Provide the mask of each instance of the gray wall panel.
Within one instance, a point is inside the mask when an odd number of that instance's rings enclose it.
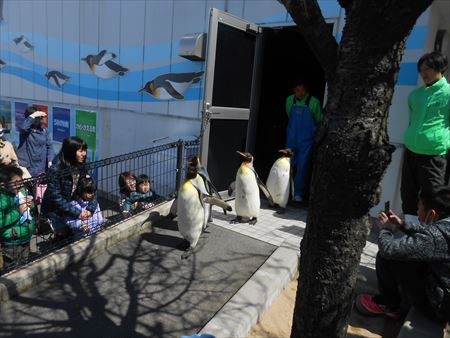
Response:
[[[146,2],[141,0],[133,0],[127,1],[121,0],[121,23],[120,46],[120,56],[118,60],[121,65],[129,69],[127,73],[119,79],[119,108],[123,109],[136,110],[140,111],[142,108],[142,95],[137,91],[141,88],[142,80],[142,70],[144,50],[144,36],[145,24]]]
[[[158,75],[170,72],[170,65],[164,60],[170,60],[171,54],[171,43],[173,23],[173,1],[169,0],[163,0],[159,1],[147,1],[146,5],[145,26],[144,54],[142,88],[147,82],[152,80]],[[155,99],[147,93],[142,93],[142,111],[164,114],[168,114],[168,101],[160,101]]]
[[[62,14],[63,12],[63,6],[61,2],[47,2],[47,28],[49,35],[47,48],[48,52],[48,58],[47,71],[54,71],[63,72],[63,18]],[[48,82],[48,93],[49,101],[54,102],[63,103],[63,98],[62,89]],[[37,91],[39,86],[35,86]]]
[[[62,9],[63,25],[62,29],[63,43],[63,54],[62,67],[63,73],[71,77],[68,83],[63,88],[63,99],[64,103],[76,105],[80,103],[79,91],[80,71],[81,60],[79,43],[80,39],[80,2],[75,0],[66,0],[62,2]],[[83,65],[84,70],[86,66]]]
[[[119,44],[121,24],[120,19],[120,11],[121,5],[120,1],[101,1],[99,4],[99,51],[105,49],[118,55],[120,48]],[[117,77],[109,80],[99,79],[99,92],[107,91],[108,95],[107,99],[101,100],[103,96],[99,94],[99,105],[111,108],[118,108],[119,90],[119,80]]]
[[[99,17],[99,0],[91,0],[89,1],[80,1],[80,58],[84,58],[88,55],[97,55],[99,51],[98,45]],[[98,88],[98,77],[94,75],[85,61],[81,61],[80,72],[80,105],[97,106]]]

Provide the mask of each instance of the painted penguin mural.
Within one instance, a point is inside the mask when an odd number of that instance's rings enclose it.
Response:
[[[70,77],[58,71],[53,70],[46,73],[45,76],[51,84],[52,84],[58,87],[58,88],[62,88],[62,87],[66,82],[70,80]]]
[[[23,53],[32,51],[34,47],[33,46],[27,39],[24,35],[22,35],[18,37],[13,39],[13,41],[16,47],[19,51]]]
[[[111,79],[117,76],[123,76],[129,70],[111,60],[116,59],[116,54],[106,51],[108,50],[103,50],[96,55],[88,55],[84,58],[80,59],[87,63],[91,71],[98,77],[104,79]]]
[[[183,100],[184,98],[183,94],[187,91],[192,84],[199,82],[204,72],[202,70],[201,72],[179,73],[169,73],[161,75],[157,77],[152,80],[147,82],[145,86],[138,91],[142,93],[146,92],[155,98],[161,100],[167,100],[174,99]]]

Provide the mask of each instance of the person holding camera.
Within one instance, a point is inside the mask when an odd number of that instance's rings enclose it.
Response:
[[[44,112],[38,111],[36,107],[28,107],[25,112],[25,119],[20,129],[20,139],[17,153],[20,164],[28,169],[32,177],[34,177],[44,173],[52,164],[52,160],[54,156],[51,139],[49,132],[42,124],[42,119],[48,115]]]

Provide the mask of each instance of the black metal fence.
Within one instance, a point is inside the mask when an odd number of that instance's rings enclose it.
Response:
[[[105,159],[87,164],[88,174],[96,181],[98,207],[92,216],[83,220],[76,217],[61,219],[61,222],[55,222],[44,216],[41,210],[42,196],[49,178],[45,176],[24,180],[20,187],[20,194],[16,188],[15,205],[1,205],[5,199],[0,199],[0,205],[3,224],[0,224],[0,276],[18,267],[31,261],[44,256],[68,244],[107,228],[127,218],[154,207],[171,198],[178,189],[185,174],[187,157],[199,155],[199,141],[194,141],[179,141]],[[137,176],[144,174],[150,177],[152,196],[145,194],[125,199],[119,188],[119,175],[124,172],[131,172]],[[71,175],[79,180],[79,172],[59,171],[58,176]],[[24,211],[23,203],[25,196],[33,201],[31,207]],[[83,202],[78,203],[74,200],[73,205],[79,209],[83,210]],[[0,193],[5,193],[4,187],[0,187]],[[17,215],[21,217],[17,223]],[[16,222],[10,223],[14,218]]]

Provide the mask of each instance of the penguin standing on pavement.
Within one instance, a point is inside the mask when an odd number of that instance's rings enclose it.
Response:
[[[231,211],[232,209],[230,205],[221,200],[205,194],[196,186],[197,170],[193,167],[189,167],[185,180],[181,187],[177,198],[178,220],[178,227],[179,231],[189,246],[186,251],[182,256],[183,259],[187,258],[193,251],[196,246],[200,236],[203,230],[206,219],[205,216],[205,203],[214,204]]]
[[[201,72],[179,73],[169,73],[158,76],[152,80],[147,82],[145,86],[138,91],[142,93],[146,92],[155,98],[161,100],[165,100],[176,99],[180,100],[184,99],[183,94],[188,90],[192,83],[196,83],[199,82],[204,72],[202,70]]]
[[[259,213],[260,205],[260,200],[259,189],[261,189],[269,201],[270,205],[273,205],[273,201],[269,191],[259,178],[253,166],[253,156],[249,153],[244,153],[237,151],[243,161],[237,172],[236,181],[231,184],[228,193],[231,196],[232,191],[235,190],[235,206],[237,217],[230,223],[238,223],[242,222],[243,217],[249,218],[248,223],[252,225],[256,224]]]
[[[66,82],[70,80],[70,77],[58,71],[50,71],[45,74],[45,76],[51,84],[52,84],[58,87],[58,88],[62,88],[62,87]]]
[[[290,160],[293,154],[293,152],[289,149],[278,150],[283,155],[276,160],[271,168],[266,184],[267,188],[272,196],[274,204],[278,205],[281,209],[277,213],[281,214],[285,212],[285,209],[288,202],[291,190],[293,194],[293,187],[292,170]]]
[[[80,59],[87,63],[91,71],[98,77],[104,79],[111,79],[117,76],[123,76],[129,70],[111,60],[116,59],[116,54],[106,51],[108,50],[103,50],[96,55],[88,55],[84,58]]]
[[[196,168],[198,174],[198,178],[202,180],[207,194],[214,195],[218,198],[222,200],[222,198],[219,193],[217,189],[212,182],[209,175],[207,171],[201,163],[198,156],[193,156],[188,159],[188,165]],[[208,222],[212,222],[212,205],[210,205],[209,210],[208,216],[207,218]],[[225,215],[226,213],[226,209],[223,209]]]

